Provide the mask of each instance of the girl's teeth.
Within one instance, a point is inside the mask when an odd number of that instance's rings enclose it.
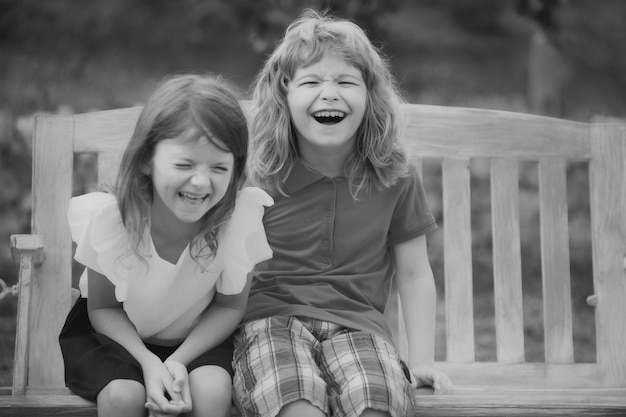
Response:
[[[193,195],[185,193],[180,193],[181,197],[189,201],[198,203],[203,201],[206,199],[207,195],[201,196]]]

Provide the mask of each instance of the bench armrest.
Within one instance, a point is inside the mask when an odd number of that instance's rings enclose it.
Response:
[[[29,326],[30,301],[31,297],[30,288],[32,272],[35,266],[39,265],[44,261],[43,248],[43,239],[41,235],[25,234],[11,235],[11,249],[14,260],[20,263],[19,278],[17,290],[19,299],[18,303],[16,337],[12,391],[13,395],[21,395],[25,393],[28,370]]]
[[[13,260],[16,262],[21,262],[21,255],[29,253],[32,257],[32,261],[34,265],[40,264],[44,260],[43,251],[43,238],[41,235],[31,234],[16,234],[10,236],[10,241]]]

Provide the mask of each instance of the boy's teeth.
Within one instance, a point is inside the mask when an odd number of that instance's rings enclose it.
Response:
[[[345,112],[339,111],[329,111],[326,110],[322,111],[314,112],[313,116],[317,122],[326,125],[334,125],[341,122],[346,116]]]

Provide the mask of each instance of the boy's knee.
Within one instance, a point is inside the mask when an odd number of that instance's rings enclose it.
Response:
[[[307,400],[299,400],[290,403],[283,407],[277,417],[324,417],[325,413],[321,410],[313,405]]]
[[[122,415],[129,416],[137,415],[139,416],[145,414],[145,408],[146,396],[144,386],[139,382],[132,380],[113,380],[102,389],[97,398],[98,412],[99,416],[118,416]]]

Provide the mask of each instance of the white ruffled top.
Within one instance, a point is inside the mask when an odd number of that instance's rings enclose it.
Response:
[[[236,294],[242,291],[246,282],[246,277],[256,263],[271,258],[272,252],[268,244],[262,222],[264,207],[273,205],[273,199],[260,188],[248,187],[239,192],[235,208],[230,219],[221,232],[216,256],[202,268],[191,257],[189,246],[184,250],[176,264],[161,259],[156,251],[148,229],[144,237],[145,245],[143,260],[137,257],[133,251],[114,195],[100,192],[95,192],[71,198],[68,217],[72,238],[77,245],[74,259],[83,265],[106,276],[115,286],[115,295],[142,338],[156,338],[162,340],[176,340],[187,336],[213,298],[216,291],[225,294]],[[88,297],[86,269],[80,279],[79,286],[82,297]]]

